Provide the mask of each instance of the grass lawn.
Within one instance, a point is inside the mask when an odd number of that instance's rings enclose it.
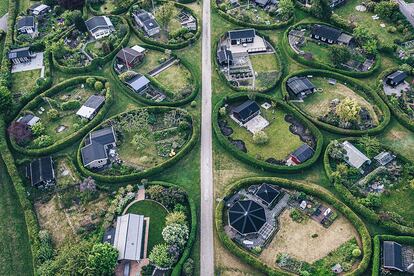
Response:
[[[5,14],[7,13],[8,9],[8,2],[7,0],[3,0],[1,1],[0,2],[0,17],[1,17]]]
[[[191,74],[187,68],[180,64],[174,64],[154,77],[169,90],[174,93],[177,98],[182,98],[179,96],[187,92],[191,92],[193,88],[192,85]]]
[[[168,212],[165,208],[158,203],[153,201],[148,200],[144,200],[133,204],[126,212],[129,213],[143,215],[150,218],[149,225],[149,235],[148,240],[147,257],[155,245],[160,244],[164,242],[162,236],[162,230],[165,226],[165,219]]]
[[[139,73],[145,74],[150,72],[152,70],[159,66],[162,62],[168,58],[168,56],[163,52],[152,50],[147,50],[147,51],[144,58],[142,62],[136,65],[133,69],[135,71]]]
[[[380,42],[393,43],[396,38],[401,39],[402,37],[401,33],[395,32],[397,33],[390,33],[385,29],[389,26],[397,27],[395,25],[385,20],[381,19],[377,20],[373,20],[372,17],[374,14],[368,11],[362,12],[356,11],[355,7],[360,4],[364,2],[363,0],[351,0],[347,1],[346,5],[343,5],[337,9],[334,10],[334,12],[342,17],[346,20],[350,20],[355,22],[359,25],[365,26],[369,26],[369,30],[374,34],[377,35]],[[380,24],[385,24],[385,28],[381,27]]]
[[[73,165],[68,158],[64,157],[59,157],[61,158],[56,158],[54,159],[57,186],[60,188],[64,188],[74,184],[76,184],[80,182],[80,178],[75,169]]]
[[[382,201],[381,209],[385,211],[391,211],[396,213],[400,215],[407,220],[408,223],[414,225],[414,190],[407,186],[405,187],[401,187],[397,189],[391,189],[389,196],[384,195],[381,197]],[[400,204],[403,202],[405,204]]]
[[[0,242],[0,275],[33,275],[32,260],[31,251],[23,211],[19,203],[18,197],[14,189],[13,185],[5,167],[4,161],[0,157]]]
[[[253,135],[246,129],[236,124],[229,116],[228,119],[229,125],[234,131],[231,137],[233,140],[239,139],[245,142],[248,154],[256,158],[259,156],[262,160],[265,160],[272,157],[278,160],[282,160],[303,143],[297,135],[292,134],[289,130],[289,123],[286,122],[284,118],[286,114],[284,111],[277,107],[273,113],[271,109],[267,110],[262,109],[262,116],[268,120],[270,124],[263,131],[269,136],[269,140],[268,144],[262,145],[256,145],[253,141]],[[285,142],[289,140],[289,144]]]
[[[252,64],[254,70],[259,73],[262,72],[277,71],[279,70],[279,66],[278,61],[275,55],[277,54],[257,54],[255,55],[249,55],[250,60]]]
[[[331,58],[330,60],[329,53],[329,46],[325,45],[324,43],[320,43],[320,45],[317,43],[311,40],[307,40],[307,41],[303,47],[300,47],[302,51],[311,53],[313,58],[316,62],[320,62],[327,63],[332,66]]]
[[[22,96],[28,94],[30,94],[33,88],[36,84],[36,80],[40,77],[41,71],[41,69],[38,69],[34,70],[21,72],[17,72],[12,74],[12,88],[11,90],[13,94],[19,94]]]
[[[365,99],[354,91],[348,87],[338,82],[334,85],[329,84],[327,79],[319,77],[311,79],[312,83],[318,88],[322,88],[324,90],[321,92],[316,92],[304,99],[303,103],[297,102],[293,103],[298,106],[301,110],[315,118],[322,116],[328,112],[331,101],[335,99],[339,99],[341,100],[347,97],[354,99],[363,107],[369,110],[371,116],[374,120],[374,122],[378,124],[378,117],[374,110],[373,106]]]

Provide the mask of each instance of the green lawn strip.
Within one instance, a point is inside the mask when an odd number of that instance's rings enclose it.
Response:
[[[20,72],[12,73],[12,87],[11,91],[14,95],[18,93],[22,96],[31,93],[32,90],[36,83],[36,81],[41,75],[41,69],[37,69],[35,70],[26,71]]]
[[[191,74],[187,68],[180,64],[174,64],[154,77],[169,90],[177,96],[179,96],[182,92],[186,91],[190,91],[193,89],[192,84],[191,78]]]
[[[0,275],[32,275],[33,273],[31,252],[24,215],[9,175],[8,174],[3,160],[0,157],[0,242]]]
[[[137,64],[133,69],[132,67],[133,70],[142,74],[146,74],[160,65],[161,65],[162,62],[166,60],[168,56],[164,53],[159,51],[153,50],[148,50],[145,54],[145,56],[142,62]]]
[[[148,200],[143,200],[145,201],[140,201],[133,204],[126,212],[129,213],[143,215],[150,218],[149,225],[149,230],[148,245],[147,252],[151,252],[152,248],[156,245],[164,242],[162,236],[162,230],[165,226],[165,218],[168,212],[163,206],[156,202]]]

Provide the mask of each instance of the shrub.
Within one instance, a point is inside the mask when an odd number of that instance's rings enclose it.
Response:
[[[0,86],[0,108],[3,112],[9,108],[10,107],[12,103],[12,99],[10,90],[5,86]]]
[[[38,122],[32,126],[31,129],[34,136],[38,136],[42,135],[45,131],[45,128],[43,124],[44,123]]]
[[[100,81],[96,81],[94,85],[94,89],[97,91],[101,91],[104,87],[103,83]]]
[[[48,116],[51,121],[52,119],[52,121],[57,119],[58,117],[59,119],[59,112],[55,109],[50,109],[49,111],[48,109],[47,116]]]
[[[77,100],[71,100],[66,102],[65,102],[61,104],[61,109],[66,111],[68,110],[72,110],[79,109],[81,106],[80,102]]]
[[[118,250],[114,247],[108,243],[98,243],[93,245],[92,249],[88,257],[88,266],[92,271],[92,275],[112,275],[117,265]]]
[[[164,229],[163,228],[162,235],[164,240],[167,244],[172,245],[176,245],[180,248],[183,248],[188,239],[189,231],[188,226],[184,224],[180,224],[175,223],[167,225]]]
[[[253,142],[258,145],[263,145],[268,143],[269,142],[269,138],[265,132],[263,131],[259,131],[255,133],[254,132],[253,138]]]
[[[95,82],[96,84],[96,79],[92,77],[90,77],[86,79],[86,83],[88,87],[93,88],[94,88]]]
[[[159,244],[155,246],[154,246],[150,254],[149,253],[149,258],[150,262],[159,267],[164,268],[168,268],[172,266],[174,262],[174,260],[168,251],[170,247],[166,244]]]
[[[187,219],[185,214],[184,213],[184,212],[179,211],[175,211],[169,213],[166,218],[166,225],[175,224],[186,225],[187,223]]]
[[[183,269],[182,272],[184,276],[192,276],[194,272],[194,263],[193,259],[189,258],[188,258],[183,265]]]
[[[361,256],[362,253],[360,249],[359,248],[355,248],[357,249],[352,250],[352,256],[356,258]]]
[[[191,102],[190,106],[194,108],[197,106],[197,102],[195,101],[191,101]]]

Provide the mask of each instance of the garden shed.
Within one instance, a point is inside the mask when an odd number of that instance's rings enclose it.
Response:
[[[89,120],[92,119],[103,105],[105,101],[105,97],[103,96],[97,95],[93,95],[88,98],[88,99],[77,112],[76,114],[81,117],[85,118]]]
[[[147,89],[148,89],[150,82],[145,76],[138,74],[137,75],[130,79],[126,81],[126,83],[134,92],[138,93],[143,92]]]
[[[293,163],[298,164],[300,164],[308,160],[313,156],[314,152],[314,151],[308,144],[304,143],[291,154],[290,157]]]
[[[296,77],[289,78],[287,81],[287,90],[292,94],[297,97],[297,98],[302,99],[306,97],[314,92],[316,88],[314,84],[306,77],[300,77],[294,76]]]
[[[403,264],[402,252],[402,248],[401,244],[398,243],[393,241],[384,241],[383,244],[383,250],[382,254],[383,258],[383,267],[389,269],[396,270],[402,272],[404,271]]]

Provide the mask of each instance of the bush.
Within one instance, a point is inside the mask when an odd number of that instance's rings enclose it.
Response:
[[[362,253],[360,249],[358,248],[354,249],[352,252],[352,256],[356,258],[361,256]]]
[[[192,276],[194,272],[194,263],[193,259],[189,258],[188,258],[184,264],[183,266],[183,270],[182,272],[184,276]]]
[[[197,106],[197,102],[195,101],[191,101],[191,105],[190,103],[191,107],[195,108]]]
[[[172,266],[174,262],[174,260],[170,254],[169,253],[169,246],[166,244],[159,244],[154,246],[150,254],[149,255],[149,259],[151,263],[159,267],[164,268],[168,268]]]
[[[77,100],[69,100],[69,101],[62,103],[61,106],[62,110],[68,111],[66,110],[72,110],[79,109],[81,107],[81,103]]]
[[[96,84],[96,79],[92,77],[88,77],[86,80],[86,83],[89,88],[94,88],[95,82]]]
[[[269,142],[269,138],[265,132],[264,131],[260,131],[253,134],[253,142],[258,145],[263,145],[268,143]]]
[[[97,91],[102,91],[102,90],[104,87],[103,83],[100,81],[96,81],[94,85],[94,89]]]
[[[42,122],[38,122],[32,126],[31,129],[32,132],[34,136],[40,136],[45,132],[45,128]]]
[[[175,211],[169,213],[166,218],[166,225],[175,224],[186,225],[187,223],[187,219],[185,214],[183,213],[185,212],[177,211],[179,212]]]
[[[47,115],[49,118],[49,119],[53,121],[59,118],[59,112],[55,109],[50,109],[49,111],[48,109]]]

